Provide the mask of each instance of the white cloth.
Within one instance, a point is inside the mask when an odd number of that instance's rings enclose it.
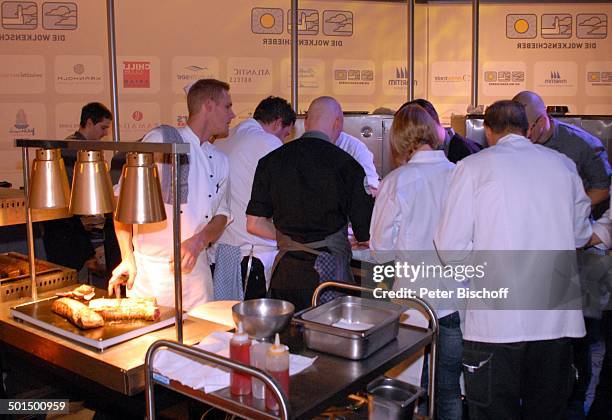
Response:
[[[352,156],[363,168],[366,174],[367,184],[370,187],[378,189],[379,185],[379,176],[375,168],[373,154],[367,147],[365,144],[355,137],[345,132],[342,131],[334,144]]]
[[[246,229],[246,209],[250,199],[254,175],[259,159],[282,145],[281,140],[263,129],[259,122],[251,117],[232,129],[228,138],[216,142],[217,147],[227,155],[230,167],[230,184],[229,193],[234,222],[227,226],[218,242],[240,247],[242,256],[248,256],[253,245],[253,255],[262,261],[268,286],[271,275],[271,270],[277,251],[276,241],[267,239],[248,233]]]
[[[213,392],[226,387],[230,386],[230,370],[222,367],[216,367],[212,364],[205,362],[198,362],[169,350],[160,350],[156,355],[153,362],[154,370],[167,378],[175,380],[194,389],[203,389],[207,393]],[[215,332],[204,338],[199,344],[192,347],[211,352],[229,359],[229,342],[233,334],[227,332]],[[316,357],[310,358],[293,354],[289,355],[289,375],[295,375],[306,369],[316,361]]]
[[[431,257],[431,264],[439,264],[435,252],[433,240],[441,215],[452,173],[455,165],[448,161],[443,151],[420,151],[415,153],[408,162],[389,173],[382,181],[374,207],[370,231],[370,248],[374,251],[395,251],[395,258],[401,260],[408,255],[404,251],[432,251],[427,253],[419,253],[419,257]],[[409,279],[399,277],[394,284],[394,289],[410,286]],[[447,309],[436,312],[439,318],[454,312],[454,310]]]
[[[496,145],[459,161],[452,177],[447,200],[435,240],[438,249],[464,251],[493,250],[497,251],[512,250],[573,250],[584,245],[589,239],[592,231],[588,219],[591,207],[573,162],[560,153],[542,146],[533,144],[523,136],[511,134],[500,139]],[[562,337],[579,337],[585,334],[582,312],[578,310],[471,310],[467,307],[463,339],[482,342],[503,343],[554,339]],[[530,278],[530,265],[527,260],[504,269],[520,281],[528,282]]]
[[[201,144],[199,139],[188,126],[178,129],[184,141],[190,144],[189,165],[189,192],[187,204],[181,205],[181,243],[198,232],[216,215],[226,215],[229,223],[232,217],[227,194],[229,167],[226,156],[208,141]],[[137,274],[133,289],[128,292],[128,296],[155,296],[159,302],[171,302],[170,306],[174,306],[173,290],[174,276],[170,270],[170,261],[173,257],[173,227],[172,218],[173,210],[171,205],[165,204],[167,219],[161,222],[134,226],[133,242],[135,253],[141,256],[137,259]],[[183,304],[184,310],[189,310],[192,306],[213,299],[212,278],[206,252],[202,251],[191,274],[183,275],[183,294],[190,297]],[[143,142],[162,143],[162,136],[160,130],[154,129],[144,137]],[[166,265],[168,269],[162,269]]]
[[[602,240],[603,249],[608,249],[612,248],[612,214],[609,208],[599,220],[592,226],[593,232]]]

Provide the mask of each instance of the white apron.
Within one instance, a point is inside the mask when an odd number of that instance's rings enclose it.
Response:
[[[175,302],[174,285],[174,275],[171,270],[171,263],[167,258],[147,256],[136,251],[134,253],[138,270],[132,290],[127,290],[127,297],[155,297],[160,306],[174,307]],[[188,310],[200,304],[211,300],[212,283],[209,264],[205,253],[201,253],[191,273],[182,275],[183,310]]]

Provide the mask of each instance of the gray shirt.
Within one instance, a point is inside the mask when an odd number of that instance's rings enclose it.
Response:
[[[579,174],[582,179],[585,190],[594,189],[608,189],[610,186],[610,175],[611,171],[606,152],[600,140],[578,127],[550,118],[554,128],[553,136],[546,142],[543,145],[559,152],[567,156],[575,163]],[[601,146],[596,148],[597,144]]]

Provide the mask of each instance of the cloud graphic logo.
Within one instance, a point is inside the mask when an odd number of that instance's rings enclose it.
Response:
[[[323,34],[330,36],[353,36],[353,13],[349,11],[325,10],[323,14]]]
[[[607,14],[577,14],[577,23],[576,34],[578,38],[585,39],[603,39],[607,38],[608,30],[608,19]]]
[[[506,17],[506,37],[510,39],[531,39],[537,37],[537,16],[533,14],[508,14]]]
[[[42,16],[43,14],[43,28],[49,30],[76,30],[78,26],[77,16],[78,18],[77,6],[75,3],[61,2],[55,2],[51,3],[47,2],[43,4]]]

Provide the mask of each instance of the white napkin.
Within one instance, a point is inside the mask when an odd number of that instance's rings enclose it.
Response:
[[[153,362],[155,371],[168,378],[179,382],[194,389],[203,389],[207,393],[213,392],[226,387],[230,386],[230,369],[222,367],[216,367],[209,363],[196,361],[178,354],[171,350],[161,350],[156,355]],[[225,332],[214,332],[192,347],[212,352],[225,357],[229,357],[229,342],[233,333]],[[316,359],[290,354],[290,375],[297,374],[313,364]]]
[[[351,321],[343,318],[336,322],[331,325],[335,327],[348,330],[357,331],[363,331],[371,329],[375,325],[373,324]]]

